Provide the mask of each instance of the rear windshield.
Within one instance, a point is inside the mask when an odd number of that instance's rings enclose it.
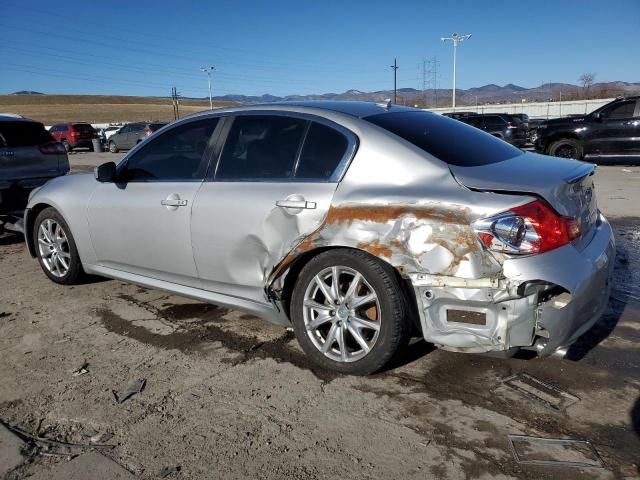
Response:
[[[459,166],[480,166],[499,162],[523,154],[520,150],[503,141],[467,124],[432,113],[420,111],[414,112],[398,112],[378,114],[364,118],[368,121],[400,137],[437,158],[449,164]]]
[[[46,131],[43,124],[35,122],[30,122],[21,121],[17,122],[0,122],[0,147],[6,147],[10,148],[19,147],[34,146],[53,141],[53,138],[50,133]]]
[[[166,125],[167,124],[161,123],[157,123],[159,124],[149,124],[148,127],[152,132],[154,132],[159,129]]]
[[[77,124],[73,124],[74,131],[75,130],[81,132],[93,132],[94,128],[89,124],[81,123],[75,123]]]

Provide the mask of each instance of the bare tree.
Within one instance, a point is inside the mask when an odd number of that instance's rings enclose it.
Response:
[[[580,76],[578,80],[582,85],[584,93],[585,98],[589,98],[589,91],[594,82],[596,74],[594,73],[585,73]]]

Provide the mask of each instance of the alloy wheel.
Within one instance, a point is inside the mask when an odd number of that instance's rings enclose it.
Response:
[[[52,219],[46,218],[40,225],[38,231],[38,242],[39,254],[46,269],[53,275],[57,277],[62,277],[66,275],[70,268],[71,256],[68,239],[66,234],[62,226]]]
[[[558,147],[555,152],[555,156],[563,158],[570,158],[574,159],[577,158],[577,150],[574,146],[566,144],[565,144]]]
[[[379,336],[381,324],[381,311],[378,295],[360,272],[345,266],[333,266],[324,269],[314,276],[305,291],[303,309],[303,318],[307,334],[314,346],[327,357],[338,362],[354,362],[366,356],[374,346]]]

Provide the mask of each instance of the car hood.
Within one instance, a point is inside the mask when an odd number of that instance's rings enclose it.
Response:
[[[510,159],[483,166],[469,167],[450,165],[450,170],[459,183],[471,189],[476,190],[496,192],[532,194],[546,200],[559,214],[579,217],[584,207],[573,198],[577,195],[582,180],[591,175],[595,169],[595,165],[575,160],[562,159],[533,153],[524,153]],[[592,197],[592,190],[588,193]]]

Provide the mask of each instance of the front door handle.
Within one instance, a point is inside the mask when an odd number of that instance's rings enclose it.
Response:
[[[276,206],[284,208],[303,209],[315,209],[317,206],[316,202],[311,202],[304,200],[294,200],[287,199],[281,200],[276,201]]]
[[[175,206],[173,207],[185,206],[188,204],[188,200],[176,199],[166,199],[161,201],[161,205],[164,206]]]
[[[186,206],[189,202],[185,199],[181,199],[178,194],[171,194],[165,199],[160,202],[162,206],[166,207],[169,211],[174,211],[178,209],[178,207]]]

